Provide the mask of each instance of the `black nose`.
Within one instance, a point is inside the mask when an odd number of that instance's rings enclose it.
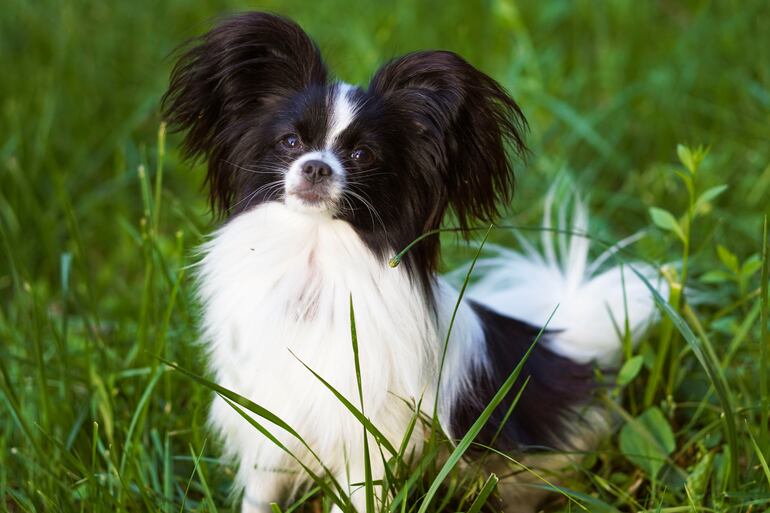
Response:
[[[309,160],[302,166],[302,174],[306,180],[314,184],[318,183],[331,176],[332,172],[331,167],[323,161],[319,160]]]

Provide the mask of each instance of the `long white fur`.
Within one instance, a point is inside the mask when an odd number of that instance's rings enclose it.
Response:
[[[543,326],[554,313],[547,327],[555,333],[544,340],[550,348],[559,354],[581,363],[594,361],[606,367],[618,364],[626,321],[634,344],[656,316],[657,311],[648,288],[632,268],[657,287],[661,295],[667,296],[667,287],[654,267],[637,261],[623,265],[602,266],[622,247],[636,240],[637,236],[626,239],[608,249],[593,262],[589,260],[590,239],[587,234],[589,218],[586,206],[578,197],[574,197],[574,209],[571,222],[567,221],[564,206],[569,203],[569,198],[561,202],[557,226],[552,223],[552,212],[556,191],[553,187],[546,198],[541,252],[520,236],[524,251],[520,252],[497,246],[488,246],[498,254],[477,263],[482,278],[469,288],[469,296],[501,313],[523,320],[537,326]]]
[[[268,203],[230,220],[205,247],[200,272],[200,296],[204,305],[203,335],[209,345],[210,359],[217,382],[270,410],[297,430],[343,484],[363,481],[363,440],[361,424],[301,363],[307,364],[356,405],[358,401],[349,320],[349,298],[353,300],[358,335],[365,413],[395,446],[399,446],[418,400],[432,406],[443,339],[458,294],[438,280],[435,292],[439,311],[434,315],[426,298],[416,290],[403,268],[393,269],[370,252],[347,223],[324,216],[298,212],[283,204]],[[238,483],[246,489],[245,510],[264,511],[267,503],[278,499],[279,488],[291,487],[302,479],[298,466],[280,449],[260,435],[218,396],[212,406],[211,421],[222,434],[228,452],[240,460]],[[459,394],[469,367],[484,364],[481,326],[471,308],[462,304],[452,331],[442,381],[440,418],[449,419],[452,396]],[[291,452],[300,456],[307,465],[320,471],[319,466],[293,437],[270,426]],[[364,498],[362,492],[351,495],[357,504]],[[381,473],[377,458],[373,458],[375,467]]]

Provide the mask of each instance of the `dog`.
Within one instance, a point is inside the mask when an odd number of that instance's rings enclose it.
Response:
[[[172,130],[183,132],[185,156],[205,159],[211,206],[226,220],[204,245],[197,277],[203,310],[202,335],[215,381],[274,413],[298,434],[259,418],[274,439],[259,432],[219,395],[214,399],[209,420],[223,440],[226,453],[237,461],[236,492],[243,492],[243,512],[269,512],[271,504],[296,494],[313,474],[333,477],[345,493],[336,507],[364,511],[366,467],[363,444],[381,444],[334,392],[356,405],[390,444],[420,453],[424,433],[408,427],[418,413],[436,418],[449,439],[462,439],[519,362],[525,361],[515,385],[478,433],[475,441],[503,452],[522,453],[532,447],[566,448],[604,428],[588,426],[585,415],[596,387],[594,367],[616,364],[621,340],[615,325],[622,326],[627,314],[632,335],[636,338],[655,315],[654,301],[639,276],[616,267],[589,271],[587,240],[573,234],[567,255],[558,259],[551,244],[544,256],[506,251],[479,264],[487,273],[463,298],[439,273],[440,239],[435,233],[450,214],[460,234],[470,237],[476,225],[494,222],[513,198],[514,165],[525,153],[526,119],[520,108],[502,86],[452,51],[419,51],[394,59],[378,69],[365,89],[332,79],[317,46],[294,21],[272,14],[250,11],[225,19],[186,47],[173,70],[161,109]],[[385,476],[385,464],[380,456],[369,458],[375,489]],[[431,233],[412,246],[395,267],[391,257],[425,234]],[[514,500],[508,509],[518,512],[529,500]],[[524,387],[511,416],[506,416],[520,387]],[[358,351],[355,355],[350,332],[354,321]],[[541,331],[558,303],[559,307],[541,337]]]

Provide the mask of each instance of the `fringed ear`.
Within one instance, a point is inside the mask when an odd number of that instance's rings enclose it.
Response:
[[[400,109],[403,115],[411,121],[425,154],[423,160],[437,171],[446,185],[448,204],[454,211],[461,229],[466,230],[473,220],[492,221],[499,217],[501,204],[508,205],[513,194],[514,178],[512,166],[507,149],[520,156],[526,151],[523,134],[527,126],[526,120],[517,104],[496,81],[478,70],[454,53],[443,51],[414,52],[384,65],[375,75],[370,84],[370,92],[381,96],[391,108]]]
[[[184,146],[187,158],[203,156],[208,160],[208,182],[212,207],[219,213],[227,209],[233,197],[232,168],[224,162],[233,148],[249,128],[256,112],[275,99],[304,89],[312,85],[325,85],[327,73],[318,48],[300,27],[291,20],[272,14],[253,12],[236,15],[221,22],[207,34],[190,42],[173,69],[168,90],[162,100],[162,113],[173,131],[186,131]]]

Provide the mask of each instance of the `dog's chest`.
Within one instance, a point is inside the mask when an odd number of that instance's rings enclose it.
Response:
[[[355,318],[365,402],[372,408],[380,407],[390,393],[414,398],[423,388],[427,365],[435,359],[436,328],[426,299],[415,290],[403,270],[390,268],[371,253],[347,224],[337,221],[312,219],[279,206],[266,205],[233,220],[220,230],[206,247],[200,273],[200,294],[204,308],[204,337],[210,348],[210,361],[221,384],[277,410],[287,410],[287,401],[296,406],[297,397],[314,399],[308,408],[322,407],[326,401],[336,401],[331,393],[308,368],[320,375],[339,391],[351,399],[358,397],[351,330],[351,304]]]

